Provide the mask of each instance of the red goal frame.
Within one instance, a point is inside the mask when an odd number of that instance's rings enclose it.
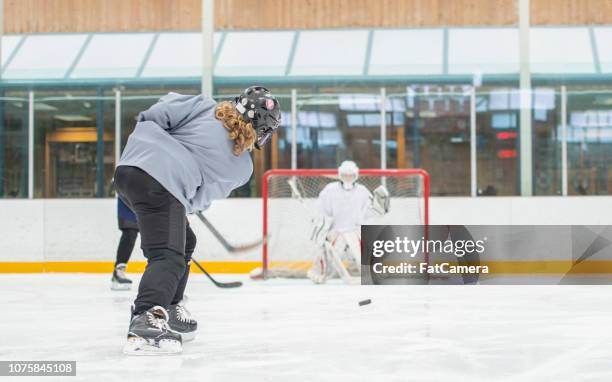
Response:
[[[268,265],[268,248],[267,244],[268,230],[268,181],[270,177],[277,176],[335,176],[339,173],[337,169],[273,169],[265,172],[263,176],[262,190],[263,212],[263,230],[262,261],[262,275],[265,280]],[[359,169],[359,175],[372,176],[388,176],[388,177],[416,175],[422,177],[423,181],[424,213],[424,225],[429,226],[429,207],[430,185],[430,177],[427,171],[420,169]]]

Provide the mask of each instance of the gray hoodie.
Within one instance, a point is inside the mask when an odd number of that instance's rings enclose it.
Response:
[[[134,132],[130,136],[117,166],[132,166],[140,168],[154,178],[185,206],[187,213],[208,209],[213,200],[226,198],[232,190],[246,183],[252,174],[253,167],[249,152],[245,152],[238,156],[233,154],[233,142],[229,137],[229,133],[215,117],[214,113],[216,101],[202,95],[194,96],[169,93],[147,110],[139,114]]]

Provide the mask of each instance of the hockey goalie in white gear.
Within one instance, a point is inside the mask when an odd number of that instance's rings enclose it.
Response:
[[[339,181],[333,182],[325,186],[318,196],[317,205],[320,216],[313,220],[313,230],[311,238],[321,250],[316,253],[312,266],[306,275],[315,283],[324,283],[329,278],[337,274],[345,281],[349,282],[351,276],[359,275],[361,250],[360,237],[360,226],[369,219],[376,216],[382,216],[389,211],[390,203],[389,193],[383,185],[379,186],[372,193],[364,186],[358,183],[359,169],[353,161],[345,161],[339,166],[338,173]]]

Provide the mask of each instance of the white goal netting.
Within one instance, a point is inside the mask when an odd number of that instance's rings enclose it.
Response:
[[[268,238],[263,248],[263,267],[267,277],[305,277],[315,253],[321,249],[310,240],[312,229],[312,218],[319,215],[316,203],[319,194],[328,183],[337,181],[337,170],[271,170],[264,176],[264,234]],[[391,194],[390,210],[385,216],[372,218],[365,224],[392,225],[404,225],[409,224],[428,225],[428,217],[429,178],[425,171],[418,169],[405,169],[377,170],[361,169],[357,182],[363,185],[371,192],[383,183]]]

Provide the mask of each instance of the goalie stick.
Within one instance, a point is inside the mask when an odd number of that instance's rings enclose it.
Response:
[[[216,286],[220,288],[235,288],[240,287],[242,286],[242,282],[238,281],[232,282],[221,282],[214,279],[194,258],[191,259],[194,263],[207,278]]]
[[[225,238],[200,211],[196,211],[196,215],[222,245],[227,251],[233,254],[238,254],[249,251],[258,247],[262,245],[265,239],[258,240],[252,243],[247,244],[243,245],[235,246],[229,243]]]

